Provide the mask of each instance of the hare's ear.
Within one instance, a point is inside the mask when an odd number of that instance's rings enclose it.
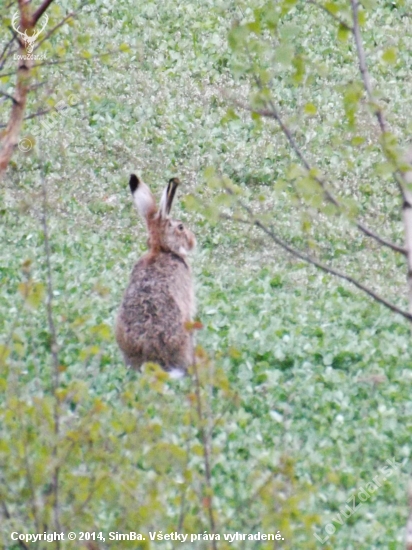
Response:
[[[165,218],[169,215],[172,205],[177,188],[180,183],[179,178],[171,178],[161,197],[159,208],[159,215],[161,218]]]
[[[155,200],[148,186],[142,181],[133,173],[130,177],[129,185],[133,198],[134,203],[141,216],[147,221],[156,213],[156,205]]]

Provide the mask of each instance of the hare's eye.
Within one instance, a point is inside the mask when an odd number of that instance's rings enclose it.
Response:
[[[178,226],[178,230],[181,231],[183,231],[184,227],[183,224],[179,224]]]

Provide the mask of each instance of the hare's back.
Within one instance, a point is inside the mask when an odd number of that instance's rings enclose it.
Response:
[[[148,262],[143,258],[134,267],[129,285],[124,296],[117,320],[116,335],[118,343],[124,353],[128,363],[139,365],[145,361],[152,361],[157,362],[163,366],[180,367],[186,367],[190,363],[191,351],[190,335],[185,327],[185,323],[188,319],[183,311],[175,295],[174,283],[163,263]]]
[[[161,254],[153,258],[143,257],[133,268],[129,285],[124,296],[122,307],[122,319],[129,324],[146,326],[150,323],[160,326],[165,325],[171,327],[175,330],[182,330],[184,322],[188,320],[189,316],[186,311],[187,307],[183,298],[186,286],[190,284],[190,274],[184,261],[169,254]]]

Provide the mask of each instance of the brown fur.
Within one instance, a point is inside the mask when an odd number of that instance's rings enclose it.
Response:
[[[178,221],[170,219],[164,211],[156,211],[154,200],[152,205],[145,203],[144,213],[149,233],[149,251],[134,266],[118,315],[116,326],[116,338],[119,346],[122,351],[127,365],[138,370],[144,362],[156,362],[165,370],[178,369],[185,372],[193,361],[193,346],[192,335],[184,325],[193,320],[195,306],[191,271],[186,259],[186,253],[195,246],[195,236]],[[172,201],[178,183],[176,179],[173,184],[174,188],[170,192],[171,180],[167,189]],[[142,211],[139,201],[139,193],[134,196],[138,209]],[[148,188],[145,186],[144,192],[146,202]],[[139,181],[140,189],[146,184]]]

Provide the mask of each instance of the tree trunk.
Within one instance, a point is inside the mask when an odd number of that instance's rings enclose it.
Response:
[[[9,121],[0,143],[0,177],[4,174],[18,141],[19,134],[23,123],[26,105],[32,74],[32,68],[33,62],[30,55],[27,52],[27,45],[23,42],[19,40],[19,54],[16,85],[12,108]],[[34,25],[33,19],[26,14],[26,7],[21,0],[19,0],[20,16],[20,27],[30,35],[33,31]]]

